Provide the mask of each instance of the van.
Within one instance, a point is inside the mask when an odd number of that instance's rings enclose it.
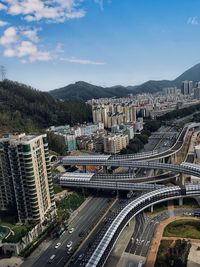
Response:
[[[50,258],[48,262],[49,263],[51,264],[53,261],[56,255],[54,253]]]

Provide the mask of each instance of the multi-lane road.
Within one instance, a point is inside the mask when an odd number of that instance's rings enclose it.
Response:
[[[113,206],[109,211],[106,216],[103,220],[98,226],[92,234],[86,241],[82,247],[78,250],[73,258],[73,259],[68,266],[72,267],[85,266],[95,249],[101,240],[103,236],[119,212],[129,203],[134,199],[120,199],[116,201],[116,202]],[[78,260],[80,255],[84,255],[83,256],[82,260]]]
[[[81,237],[79,236],[81,232],[87,232],[94,224],[98,222],[99,219],[105,211],[109,207],[110,203],[110,198],[100,198],[94,197],[86,204],[74,218],[69,225],[69,229],[74,228],[74,232],[70,234],[67,230],[60,238],[55,239],[55,240],[48,248],[33,264],[29,261],[23,263],[22,267],[42,267],[49,266],[48,262],[51,256],[55,255],[52,265],[56,267],[63,266],[67,258],[71,257],[67,253],[67,244],[72,240],[74,248],[80,241]],[[58,242],[62,244],[56,249],[55,247]]]

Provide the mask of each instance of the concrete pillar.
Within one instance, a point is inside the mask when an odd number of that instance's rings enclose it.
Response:
[[[174,157],[174,163],[178,162],[177,161],[177,154],[175,152]]]
[[[107,173],[107,166],[103,166],[103,173]]]
[[[182,186],[185,184],[185,178],[183,173],[181,173],[179,177],[179,185]]]
[[[153,212],[154,211],[153,206],[154,208],[153,204],[150,208],[151,208],[151,212]]]
[[[88,167],[84,165],[83,167],[83,171],[85,174],[87,169],[85,168]]]
[[[182,206],[183,204],[183,198],[179,198],[179,206]]]

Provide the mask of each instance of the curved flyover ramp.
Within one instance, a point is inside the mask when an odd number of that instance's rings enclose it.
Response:
[[[200,194],[200,185],[195,185],[189,184],[182,188],[178,186],[167,187],[150,192],[143,195],[135,199],[124,208],[118,215],[112,223],[106,232],[101,241],[95,250],[87,263],[86,267],[90,267],[103,266],[105,263],[108,257],[120,234],[125,227],[129,220],[134,217],[149,206],[165,201],[172,199],[175,199],[184,197],[199,196]]]

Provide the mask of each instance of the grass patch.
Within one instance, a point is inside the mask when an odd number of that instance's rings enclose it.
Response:
[[[70,215],[71,212],[75,210],[83,203],[85,199],[82,195],[76,193],[72,193],[74,194],[69,195],[62,199],[57,203],[57,222],[59,223],[63,223],[63,221],[65,221],[69,219]]]
[[[165,227],[163,236],[168,237],[180,237],[187,238],[200,239],[200,221],[192,220],[178,220],[171,223]]]
[[[75,210],[84,202],[85,198],[81,195],[75,193],[73,194],[72,194],[64,198],[60,201],[59,202],[57,205],[58,209],[73,210]]]
[[[57,194],[63,191],[64,189],[60,186],[55,184],[53,185],[54,189],[54,193]]]

